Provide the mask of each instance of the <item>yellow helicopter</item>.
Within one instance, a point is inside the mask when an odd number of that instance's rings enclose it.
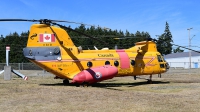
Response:
[[[40,67],[45,70],[52,73],[58,78],[62,78],[65,84],[71,83],[76,84],[91,84],[116,77],[133,76],[136,80],[136,76],[143,75],[150,75],[148,82],[151,83],[153,74],[160,74],[166,72],[169,67],[167,62],[165,61],[163,57],[157,50],[155,42],[150,40],[146,41],[137,42],[134,46],[128,49],[112,49],[104,48],[100,50],[84,50],[80,47],[76,47],[67,32],[63,28],[77,32],[77,31],[57,23],[60,22],[69,22],[67,21],[62,21],[45,19],[37,20],[15,19],[0,19],[0,21],[22,21],[39,22],[39,24],[34,24],[31,26],[27,44],[26,48],[23,49],[23,53],[26,58]]]

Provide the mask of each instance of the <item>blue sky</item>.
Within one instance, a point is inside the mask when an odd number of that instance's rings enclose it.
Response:
[[[192,27],[193,28],[190,32],[190,37],[193,37],[191,41],[192,46],[199,46],[192,49],[200,50],[200,13],[199,0],[0,0],[1,9],[0,10],[0,19],[11,19],[15,18],[22,19],[50,19],[71,21],[76,22],[80,22],[88,24],[97,25],[110,28],[124,31],[127,30],[132,33],[139,31],[149,32],[152,38],[156,38],[156,35],[160,35],[164,32],[166,20],[169,24],[171,33],[173,37],[174,43],[180,45],[184,46],[188,46],[189,40],[189,33],[187,29]],[[4,36],[14,32],[18,32],[19,34],[24,31],[28,31],[31,24],[34,24],[30,22],[0,22],[0,34],[4,35]],[[73,24],[62,23],[65,25],[71,25]]]

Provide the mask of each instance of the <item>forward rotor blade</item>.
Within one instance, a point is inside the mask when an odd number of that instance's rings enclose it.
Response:
[[[184,48],[185,49],[187,49],[195,52],[200,53],[200,51],[198,51],[185,47],[174,44],[172,44],[172,45]]]

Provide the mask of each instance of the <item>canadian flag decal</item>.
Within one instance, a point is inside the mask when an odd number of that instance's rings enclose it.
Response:
[[[55,35],[53,34],[40,34],[39,37],[39,42],[55,42]]]

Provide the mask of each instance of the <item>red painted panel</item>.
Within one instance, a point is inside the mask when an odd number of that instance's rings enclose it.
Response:
[[[43,34],[40,34],[39,42],[43,42]]]
[[[118,54],[120,58],[120,65],[122,69],[130,68],[130,61],[128,56],[126,52],[124,51],[126,50],[116,50],[116,51]]]

